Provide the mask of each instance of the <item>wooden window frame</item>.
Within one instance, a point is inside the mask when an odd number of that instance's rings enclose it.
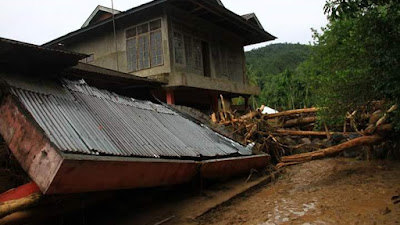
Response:
[[[128,56],[129,52],[128,54],[127,42],[130,40],[135,39],[135,44],[136,66],[136,71],[135,69],[131,69],[127,66],[128,68],[128,72],[136,72],[157,67],[163,66],[165,61],[164,56],[163,41],[162,37],[163,37],[162,27],[164,26],[162,24],[163,22],[161,17],[160,17],[141,23],[137,24],[126,29],[125,30],[126,55],[127,59],[127,63],[129,66]],[[161,38],[160,42],[161,46],[160,47],[161,53],[160,58],[161,56],[161,62],[162,63],[153,65],[151,61],[152,57],[152,51],[151,34],[156,32],[160,32]],[[140,63],[139,54],[139,38],[144,36],[147,36],[148,42],[148,63],[149,67],[140,68],[139,63]],[[158,19],[160,22],[160,27],[153,30],[151,30],[150,23],[157,21]],[[138,31],[138,27],[145,25],[146,23],[147,25],[147,32],[146,32],[139,34]],[[131,29],[136,29],[135,36],[129,37],[127,37],[127,31]]]
[[[173,43],[173,49],[174,63],[175,65],[186,66],[186,62],[185,49],[184,35],[183,32],[179,31],[175,29],[174,29],[172,33]],[[175,41],[175,33],[179,34],[181,38],[182,44],[182,48],[180,49],[182,52],[182,63],[177,62],[177,57],[176,53],[177,47]]]

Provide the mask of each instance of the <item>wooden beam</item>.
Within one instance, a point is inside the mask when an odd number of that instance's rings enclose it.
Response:
[[[298,136],[326,136],[327,134],[327,132],[313,131],[305,131],[291,130],[287,130],[279,129],[281,130],[276,130],[276,134],[281,135]],[[330,135],[339,134],[341,134],[342,133],[329,132]]]
[[[325,158],[326,157],[335,155],[347,149],[359,146],[371,145],[375,144],[379,142],[383,139],[381,135],[374,135],[370,136],[364,136],[357,138],[351,140],[338,145],[319,150],[317,151],[299,154],[289,156],[285,156],[281,158],[281,162],[276,167],[279,168],[290,165],[293,165],[306,162],[317,159]]]
[[[283,116],[287,116],[296,114],[305,113],[311,113],[316,112],[320,109],[314,107],[314,108],[297,109],[285,111],[277,113],[272,114],[268,114],[264,115],[265,120],[266,119],[269,119]]]

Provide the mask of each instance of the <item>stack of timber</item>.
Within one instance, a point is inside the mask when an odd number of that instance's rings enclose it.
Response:
[[[392,130],[392,126],[388,121],[391,113],[397,109],[397,105],[385,109],[384,104],[375,104],[380,106],[369,109],[364,107],[347,114],[344,121],[343,127],[335,127],[331,129],[325,125],[317,122],[317,112],[321,109],[313,108],[295,109],[272,114],[262,114],[264,106],[261,107],[244,115],[236,115],[235,112],[228,112],[224,107],[222,112],[211,114],[211,120],[225,131],[228,131],[230,137],[245,145],[254,143],[253,152],[258,153],[264,152],[270,154],[272,159],[277,165],[278,168],[305,162],[312,160],[340,154],[357,156],[369,159],[371,158],[373,146],[382,142]]]

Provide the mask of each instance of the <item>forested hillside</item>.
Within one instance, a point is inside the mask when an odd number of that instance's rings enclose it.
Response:
[[[296,44],[273,44],[246,52],[246,58],[249,77],[252,83],[258,85],[261,89],[261,95],[254,100],[259,104],[265,104],[269,106],[280,110],[298,107],[304,107],[304,105],[308,105],[307,99],[309,94],[307,84],[307,79],[306,74],[303,73],[300,65],[310,57],[312,47],[308,45]]]

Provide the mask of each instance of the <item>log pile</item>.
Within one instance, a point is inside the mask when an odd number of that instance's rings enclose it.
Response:
[[[272,114],[262,114],[264,106],[261,107],[244,115],[235,115],[235,113],[226,111],[211,115],[212,121],[224,130],[228,132],[230,137],[245,145],[254,143],[253,152],[257,154],[262,152],[270,154],[273,161],[279,167],[296,164],[312,160],[336,155],[348,150],[359,149],[367,149],[366,153],[362,152],[363,157],[370,158],[371,146],[382,142],[386,136],[392,129],[391,125],[387,122],[391,112],[397,109],[396,105],[386,110],[382,107],[378,107],[372,108],[372,112],[368,112],[367,108],[361,108],[350,113],[347,113],[343,127],[329,129],[326,125],[316,124],[318,108],[309,108],[290,110]]]

